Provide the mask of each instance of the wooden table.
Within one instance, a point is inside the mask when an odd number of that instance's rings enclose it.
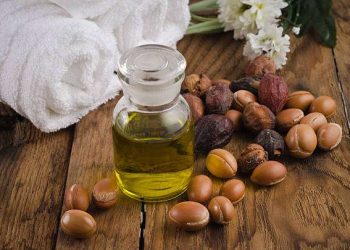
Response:
[[[143,204],[119,194],[118,203],[114,208],[104,211],[90,210],[98,224],[98,231],[91,239],[77,240],[67,237],[59,228],[60,215],[64,212],[63,197],[65,189],[74,183],[80,183],[90,189],[99,178],[111,175],[113,169],[112,156],[111,115],[118,98],[102,106],[82,119],[78,124],[53,134],[44,134],[35,129],[28,121],[15,115],[12,111],[2,106],[0,114],[6,122],[1,124],[0,137],[0,220],[0,249],[144,249],[230,249],[235,248],[272,249],[278,248],[283,249],[299,248],[308,249],[350,249],[350,142],[349,138],[350,118],[350,5],[348,0],[333,1],[338,30],[337,47],[333,50],[323,47],[307,36],[301,39],[292,39],[292,47],[288,64],[281,73],[287,81],[290,91],[305,89],[317,95],[331,95],[338,103],[337,113],[331,120],[338,123],[343,127],[344,135],[341,145],[330,153],[318,152],[304,161],[288,158],[282,160],[288,167],[288,175],[285,181],[274,187],[264,188],[252,184],[248,179],[243,179],[247,187],[246,198],[236,206],[234,221],[226,226],[209,225],[205,230],[192,233],[181,231],[169,225],[167,218],[168,209],[179,201],[185,199],[185,195],[174,201],[156,204]],[[242,56],[243,43],[232,40],[232,32],[223,35],[189,36],[179,42],[178,47],[188,61],[187,73],[197,73],[204,72],[213,79],[224,78],[232,80],[240,77],[247,62]],[[236,155],[254,138],[242,132],[235,134],[230,144],[225,147]],[[196,165],[196,173],[204,172],[204,157],[199,155]],[[215,187],[216,193],[221,181],[215,178]]]

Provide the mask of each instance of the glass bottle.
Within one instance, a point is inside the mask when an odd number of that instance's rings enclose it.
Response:
[[[185,75],[186,60],[177,50],[161,45],[143,45],[131,49],[122,56],[119,63],[118,76],[121,81],[124,95],[115,107],[113,115],[113,139],[115,172],[120,189],[128,196],[138,200],[147,201],[165,201],[176,197],[185,191],[193,171],[194,161],[194,128],[189,107],[180,93],[181,84]]]

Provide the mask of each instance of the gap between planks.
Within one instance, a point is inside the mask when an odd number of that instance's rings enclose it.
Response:
[[[348,111],[347,106],[347,104],[345,100],[345,94],[343,88],[343,84],[339,75],[339,70],[336,57],[335,54],[334,49],[332,49],[332,53],[335,69],[336,73],[337,81],[338,88],[341,95],[341,98],[343,106],[345,116],[348,129],[348,130],[350,134],[350,120]],[[348,134],[347,134],[348,136],[350,135]]]

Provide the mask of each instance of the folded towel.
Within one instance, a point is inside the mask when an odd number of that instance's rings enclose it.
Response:
[[[27,1],[6,1],[0,3],[0,70],[0,100],[9,105],[20,114],[30,119],[36,127],[46,132],[54,131],[76,122],[91,110],[111,98],[117,93],[118,85],[116,78],[113,74],[115,67],[115,40],[113,35],[102,30],[93,22],[81,19],[74,19],[68,16],[63,9],[46,1]]]
[[[187,28],[190,18],[188,7],[188,0],[75,0],[0,0],[0,101],[5,102],[22,115],[30,119],[36,127],[46,132],[55,131],[73,124],[90,111],[116,95],[120,86],[113,72],[117,67],[117,62],[120,56],[125,50],[138,45],[149,43],[155,43],[173,46],[181,39]]]

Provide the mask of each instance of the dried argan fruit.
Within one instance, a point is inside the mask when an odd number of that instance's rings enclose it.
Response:
[[[204,114],[204,105],[201,99],[198,97],[189,93],[184,93],[183,96],[187,102],[189,106],[191,111],[192,117],[195,123],[197,122],[199,118],[201,118]]]
[[[263,77],[265,74],[270,73],[274,74],[276,73],[276,69],[275,64],[272,58],[265,55],[261,55],[250,61],[245,70],[245,74],[248,76],[254,76]]]
[[[288,87],[287,85],[281,77],[271,74],[267,74],[261,79],[259,89],[259,100],[260,104],[262,104],[266,106],[275,114],[276,114],[281,110],[282,110],[284,106],[288,99]]]
[[[206,112],[209,114],[222,114],[224,115],[230,108],[232,104],[233,98],[233,94],[230,90],[228,84],[227,86],[223,85],[215,85],[217,86],[213,86],[207,91],[205,100]]]
[[[275,159],[282,156],[285,152],[285,145],[283,137],[277,132],[273,130],[269,129],[264,129],[259,133],[255,139],[255,142],[263,147],[268,153],[268,157],[271,161],[271,159]]]
[[[196,74],[193,74],[186,76],[184,81],[182,84],[181,88],[182,92],[188,92],[199,97],[204,95],[208,89],[212,86],[212,81],[204,74],[199,74],[201,75]]]
[[[256,102],[249,102],[245,107],[243,113],[243,121],[244,127],[248,129],[249,131],[253,133],[257,133],[264,129],[273,129],[275,126],[275,117],[274,115],[269,108]]]
[[[232,123],[228,118],[223,115],[211,114],[212,115],[207,115],[198,120],[195,129],[195,148],[197,152],[206,153],[215,148],[219,148],[225,146],[231,139],[233,132],[233,127]]]

